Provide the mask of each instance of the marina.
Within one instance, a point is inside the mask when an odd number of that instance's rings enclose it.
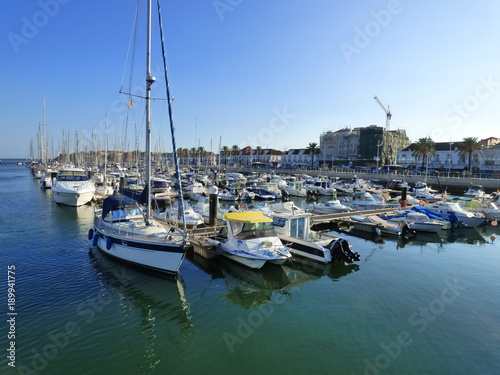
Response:
[[[350,212],[311,217],[314,225],[329,235],[346,238],[361,258],[350,265],[337,262],[323,263],[296,256],[281,265],[267,264],[257,271],[218,256],[201,256],[193,250],[188,251],[176,278],[129,265],[107,257],[88,240],[88,232],[93,224],[95,203],[74,207],[57,204],[52,197],[51,189],[43,189],[27,168],[16,164],[0,164],[0,198],[3,202],[2,265],[16,267],[16,307],[15,370],[52,375],[74,373],[75,362],[81,374],[131,373],[144,374],[242,373],[271,372],[298,374],[306,372],[345,374],[414,374],[465,373],[496,374],[500,363],[498,355],[500,292],[495,286],[500,266],[500,245],[498,241],[498,227],[488,222],[474,228],[459,228],[432,233],[418,233],[413,237],[380,236],[348,228],[328,229],[332,220],[349,220]],[[311,202],[306,198],[292,198],[297,207],[307,207]],[[0,366],[7,368],[9,359],[4,357]],[[383,210],[390,214],[394,206]],[[374,212],[363,211],[363,216]]]

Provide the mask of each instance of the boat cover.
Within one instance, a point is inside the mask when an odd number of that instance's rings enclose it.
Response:
[[[120,209],[124,209],[125,206],[131,205],[136,206],[136,202],[133,199],[126,196],[110,196],[112,197],[107,197],[103,202],[102,218],[106,217],[109,212],[115,210]]]

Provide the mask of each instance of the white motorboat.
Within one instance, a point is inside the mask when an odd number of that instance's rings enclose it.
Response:
[[[308,196],[307,191],[303,186],[303,182],[294,181],[296,182],[284,183],[280,186],[280,189],[290,196],[301,197],[306,197]]]
[[[199,182],[195,182],[185,188],[184,193],[192,200],[197,201],[204,200],[204,198],[208,195],[208,191],[207,190],[203,184]]]
[[[251,268],[259,269],[267,262],[280,265],[291,258],[291,254],[283,244],[277,235],[272,224],[273,220],[260,212],[252,211],[225,213],[224,218],[227,227],[223,227],[217,236],[206,238],[205,241],[209,244],[214,245],[220,254],[236,262]]]
[[[402,223],[408,226],[408,228],[414,231],[421,232],[427,232],[436,233],[440,231],[441,229],[445,229],[446,221],[437,219],[433,219],[429,218],[426,214],[419,212],[411,211],[407,211],[401,215],[385,216],[380,217],[385,220],[389,223],[397,224]]]
[[[311,230],[310,217],[313,215],[309,213],[275,213],[273,216],[273,224],[280,239],[290,251],[294,255],[307,258],[324,263],[329,263],[333,261],[340,261],[349,264],[360,259],[359,254],[352,251],[350,243],[345,239],[338,237],[319,233]]]
[[[403,230],[404,226],[400,223],[395,224],[389,223],[381,218],[377,216],[372,216],[354,215],[350,217],[354,222],[354,228],[360,230],[371,232],[375,232],[380,235],[384,235],[399,236],[403,234]],[[356,226],[356,223],[361,224]]]
[[[354,195],[354,200],[348,204],[350,207],[356,210],[373,210],[387,208],[387,203],[378,201],[368,192],[356,192]]]
[[[58,172],[50,168],[48,168],[43,171],[42,176],[40,179],[40,187],[45,189],[49,189],[52,188],[54,182],[57,176]]]
[[[483,186],[481,185],[471,185],[468,189],[464,194],[464,196],[468,197],[477,198],[487,198],[488,196],[483,189]]]
[[[183,221],[182,214],[179,210],[179,201],[177,200],[172,205],[160,210],[155,210],[153,213],[154,218],[169,223],[173,224],[176,226],[183,226]],[[190,228],[195,227],[204,223],[204,220],[202,215],[194,210],[192,206],[188,202],[184,202],[184,219],[186,227]]]
[[[52,186],[52,195],[55,202],[59,204],[70,206],[80,206],[88,203],[92,200],[95,193],[95,187],[84,170],[79,168],[61,168],[58,172],[57,176]]]
[[[94,246],[98,246],[101,251],[108,255],[127,262],[170,274],[177,275],[185,255],[185,249],[188,237],[185,225],[180,229],[173,226],[162,225],[152,218],[151,193],[152,170],[151,131],[151,88],[156,79],[151,73],[151,39],[152,1],[149,0],[147,8],[147,44],[146,59],[145,126],[145,188],[142,196],[145,206],[143,211],[135,200],[124,196],[113,196],[106,198],[103,202],[102,208],[96,207],[95,211],[93,228],[88,232]],[[166,62],[164,60],[164,78],[172,139],[173,153],[176,179],[180,187],[180,172],[175,144],[173,120]],[[183,199],[180,195],[180,212],[183,217]],[[160,21],[159,30],[163,34],[161,22]]]
[[[353,210],[353,208],[343,204],[337,199],[336,200],[332,200],[322,203],[318,203],[314,202],[307,206],[306,210],[313,213],[318,214],[327,214],[343,212],[348,212]]]
[[[452,221],[457,221],[463,225],[467,227],[475,227],[485,222],[485,214],[478,212],[473,212],[465,210],[464,208],[457,203],[453,202],[440,201],[431,205],[427,205],[425,208],[439,215]]]
[[[336,190],[335,188],[331,186],[330,182],[327,180],[321,179],[314,182],[306,185],[306,189],[315,194],[321,196],[336,196]]]

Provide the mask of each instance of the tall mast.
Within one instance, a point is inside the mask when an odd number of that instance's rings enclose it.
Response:
[[[151,128],[150,124],[151,120],[150,97],[151,91],[151,86],[157,79],[151,75],[151,29],[152,7],[152,1],[149,0],[147,10],[147,40],[146,63],[146,173],[145,186],[147,193],[147,199],[146,222],[149,222],[151,207],[150,191],[151,179]]]

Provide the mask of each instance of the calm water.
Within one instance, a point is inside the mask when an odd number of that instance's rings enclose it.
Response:
[[[152,275],[109,260],[90,246],[87,236],[92,220],[92,206],[73,208],[55,205],[49,191],[42,191],[25,166],[1,164],[0,169],[0,264],[4,274],[1,297],[4,314],[0,374],[256,374],[498,374],[500,370],[500,240],[497,227],[464,230],[405,243],[385,239],[378,243],[356,237],[348,237],[362,258],[356,267],[325,266],[298,263],[280,268],[273,266],[254,272],[221,260],[213,261],[190,257],[184,262],[178,280]],[[8,367],[9,338],[7,286],[8,266],[15,266],[16,311],[15,330],[15,368]]]

